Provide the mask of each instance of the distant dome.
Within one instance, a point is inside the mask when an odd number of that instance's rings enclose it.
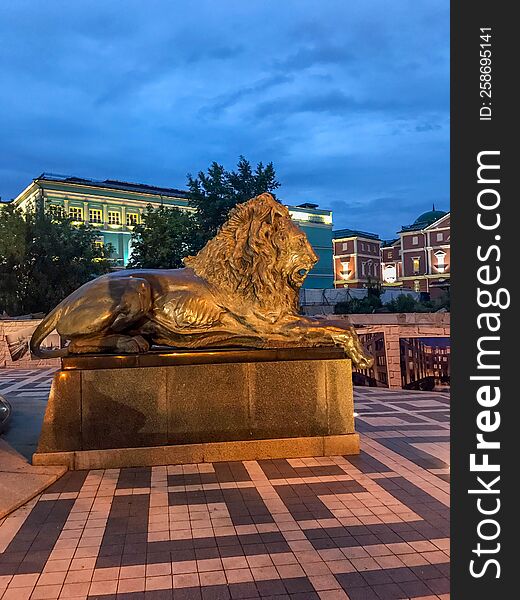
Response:
[[[414,225],[424,224],[429,225],[433,223],[439,219],[447,214],[447,212],[433,209],[422,214],[415,220]]]

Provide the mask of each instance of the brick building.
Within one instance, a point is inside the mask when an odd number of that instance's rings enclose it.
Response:
[[[371,281],[381,281],[381,240],[377,234],[351,229],[342,229],[333,232],[334,262],[334,284],[336,288],[352,287],[356,288],[365,287]]]
[[[449,288],[450,274],[450,213],[437,210],[433,209],[420,215],[413,224],[402,227],[395,239],[382,242],[377,234],[348,229],[333,231],[334,257],[334,283],[336,288],[351,287],[366,287],[369,281],[380,281],[384,287],[400,287],[405,290],[428,293],[432,298],[438,297]]]
[[[381,249],[381,274],[382,284],[387,287],[402,287],[402,283],[401,279],[402,275],[401,238],[400,237],[393,240],[383,242]]]
[[[433,210],[420,215],[412,225],[404,226],[400,233],[401,273],[400,279],[404,288],[413,289],[414,291],[430,293],[432,297],[438,296],[449,286],[450,272],[450,214],[443,211],[437,211],[433,206]]]
[[[403,388],[410,384],[421,380],[427,377],[434,377],[436,385],[449,382],[451,371],[451,359],[449,340],[436,340],[432,338],[400,338],[400,355],[402,386]]]

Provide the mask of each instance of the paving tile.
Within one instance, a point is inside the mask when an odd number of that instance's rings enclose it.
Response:
[[[28,505],[0,524],[0,595],[5,600],[79,598],[114,600],[246,600],[256,598],[279,600],[393,600],[400,598],[447,598],[449,594],[449,451],[449,401],[445,394],[358,388],[355,392],[362,451],[358,456],[287,459],[69,472]],[[41,394],[43,404],[53,370],[10,372],[9,387],[13,393]]]

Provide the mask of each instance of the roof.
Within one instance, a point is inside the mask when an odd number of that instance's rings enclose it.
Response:
[[[146,184],[127,182],[109,179],[103,180],[99,180],[54,174],[45,172],[35,178],[35,181],[50,181],[102,188],[136,192],[179,198],[189,198],[189,193],[185,190],[155,186]]]
[[[350,228],[345,228],[339,230],[333,231],[333,239],[338,239],[356,237],[361,237],[378,241],[380,241],[379,235],[372,233],[359,230],[349,229]]]
[[[390,240],[384,240],[382,243],[382,248],[393,247],[398,246],[400,243],[400,238],[394,238]]]
[[[425,229],[427,227],[447,214],[449,214],[445,211],[435,210],[435,205],[433,205],[432,210],[421,214],[417,218],[413,224],[406,226],[402,225],[402,231],[413,231]]]

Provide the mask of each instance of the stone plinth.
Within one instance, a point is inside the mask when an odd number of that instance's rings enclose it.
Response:
[[[113,356],[99,355],[63,359],[62,368],[54,377],[34,464],[64,464],[71,468],[104,468],[230,460],[351,454],[359,452],[359,439],[354,428],[351,362],[339,348],[236,350],[173,352],[153,352],[142,355]]]

